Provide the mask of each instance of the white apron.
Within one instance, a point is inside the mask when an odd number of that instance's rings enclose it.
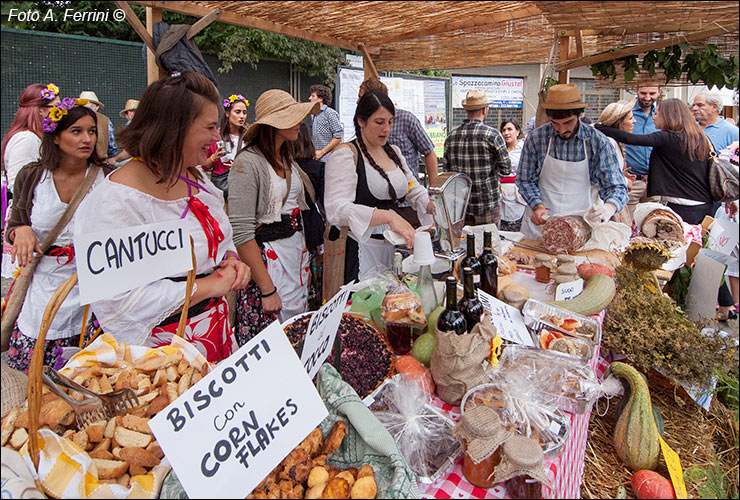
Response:
[[[282,322],[296,315],[307,311],[308,303],[309,262],[310,258],[306,245],[303,231],[298,231],[288,238],[264,243],[264,247],[267,259],[266,268],[271,279],[278,291],[282,303],[282,307],[278,319]],[[282,208],[281,214],[290,214],[293,209],[298,208],[298,200],[299,194],[303,187],[300,177],[293,168],[292,173],[293,181]],[[274,187],[280,190],[280,197],[282,200],[288,185],[286,180],[279,177],[270,169],[272,176],[278,183]]]
[[[374,277],[376,271],[386,271],[391,269],[392,265],[395,248],[392,244],[385,240],[381,240],[370,238],[364,243],[358,242],[358,257],[359,263],[358,282]],[[351,234],[347,236],[353,237]]]
[[[570,161],[555,159],[550,153],[552,138],[550,138],[547,152],[540,173],[538,184],[543,204],[549,211],[548,215],[551,216],[567,212],[589,209],[592,203],[588,156],[585,142],[583,143],[585,158],[581,161]],[[535,240],[542,239],[541,226],[536,226],[531,220],[532,210],[528,205],[524,213],[521,230],[525,238]]]

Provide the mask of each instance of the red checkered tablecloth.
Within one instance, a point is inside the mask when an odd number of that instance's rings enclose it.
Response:
[[[591,411],[581,415],[562,412],[569,418],[570,435],[557,457],[544,461],[548,478],[555,488],[551,491],[545,488],[545,498],[580,498],[581,479],[584,472],[586,444]],[[431,485],[419,484],[419,489],[423,498],[448,499],[470,498],[483,499],[500,499],[509,498],[502,484],[486,490],[470,484],[463,476],[461,455],[448,473]],[[460,408],[445,403],[433,395],[433,403],[456,422],[460,416]],[[599,355],[599,346],[591,363],[597,377],[602,378],[609,363]]]
[[[581,479],[584,471],[586,446],[591,411],[581,415],[562,412],[569,419],[570,434],[558,456],[552,459],[545,459],[545,466],[548,478],[554,486],[554,490],[545,489],[544,498],[580,498]],[[419,488],[422,498],[449,499],[469,498],[484,499],[499,499],[510,498],[502,484],[486,490],[472,485],[464,478],[462,470],[462,456],[460,456],[448,473],[431,485],[419,483]],[[600,346],[597,346],[591,364],[597,377],[601,380],[610,362],[600,356]],[[433,395],[433,404],[455,421],[460,418],[460,408],[451,406]],[[519,278],[533,274],[531,270],[518,270]],[[604,312],[595,317],[599,322],[603,322]]]

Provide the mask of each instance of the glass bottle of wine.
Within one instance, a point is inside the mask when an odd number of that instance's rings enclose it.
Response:
[[[475,234],[466,234],[467,250],[466,256],[461,263],[461,268],[468,267],[472,269],[475,289],[480,288],[481,274],[481,264],[479,260],[476,256],[475,245]]]
[[[480,288],[486,293],[496,298],[498,290],[498,277],[497,273],[498,261],[493,251],[492,240],[492,233],[489,231],[484,231],[484,249],[479,258],[481,265],[481,283]]]
[[[463,274],[464,296],[458,303],[458,308],[462,313],[466,321],[467,331],[470,332],[475,325],[482,320],[484,313],[484,309],[481,303],[477,298],[473,280],[473,271],[468,267],[463,267]]]
[[[467,334],[466,321],[464,315],[458,310],[457,299],[457,281],[454,277],[449,276],[446,281],[446,303],[445,308],[439,315],[436,326],[438,331],[453,331],[459,335]]]

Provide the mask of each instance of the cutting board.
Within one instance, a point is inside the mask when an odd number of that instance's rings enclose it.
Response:
[[[605,264],[613,271],[622,263],[616,253],[599,250],[590,250],[583,252],[576,252],[572,255],[577,256],[581,256],[599,261]],[[533,255],[542,254],[546,255],[546,248],[542,240],[521,239],[521,243],[542,249],[542,252],[538,251],[516,245],[510,250],[525,255]],[[521,265],[517,264],[518,267],[527,268],[534,268],[531,266]]]

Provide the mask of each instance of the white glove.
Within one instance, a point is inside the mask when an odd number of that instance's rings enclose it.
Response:
[[[599,205],[592,205],[587,211],[584,217],[585,217],[586,221],[592,225],[601,224],[606,222],[616,213],[616,208],[610,203],[607,203]]]

